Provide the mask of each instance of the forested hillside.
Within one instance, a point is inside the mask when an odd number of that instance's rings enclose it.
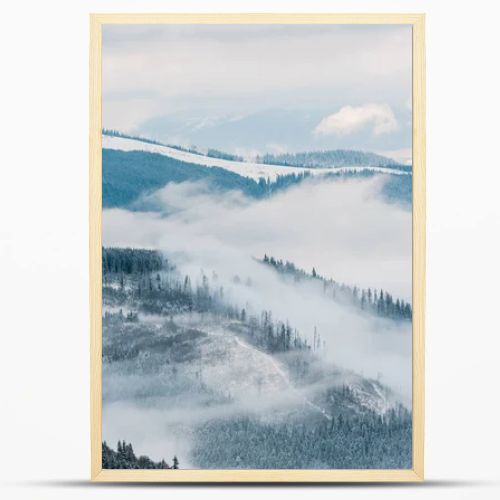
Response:
[[[412,31],[410,25],[364,26],[261,25],[150,26],[116,26],[103,30],[105,88],[102,105],[105,112],[99,134],[101,188],[98,201],[101,260],[99,346],[93,351],[99,358],[103,462],[106,467],[199,470],[243,469],[356,470],[388,470],[412,468],[413,415],[421,412],[413,393],[421,370],[415,370],[415,330],[421,323],[413,309],[413,192]],[[415,165],[417,187],[421,177],[421,165]],[[162,472],[160,476],[182,476],[186,473]]]
[[[267,154],[257,157],[257,161],[268,164],[275,164],[287,166],[300,166],[313,168],[328,167],[368,166],[379,167],[395,168],[406,171],[411,171],[411,167],[399,163],[389,158],[369,152],[337,149],[337,150],[277,154]]]
[[[156,251],[110,248],[103,248],[103,289],[106,301],[110,301],[116,306],[125,306],[139,312],[163,315],[172,319],[171,325],[175,328],[173,321],[174,315],[186,313],[210,313],[217,318],[239,321],[245,327],[239,329],[239,333],[255,345],[270,352],[287,351],[291,349],[306,349],[310,346],[286,320],[273,318],[272,311],[263,310],[258,314],[248,314],[246,310],[228,302],[224,297],[224,288],[218,284],[216,279],[212,278],[212,284],[207,274],[201,273],[199,282],[192,284],[189,275],[182,276],[177,272],[175,267]],[[126,347],[127,355],[139,354],[140,349],[135,349],[135,343],[141,336],[137,335]],[[103,349],[103,356],[116,359],[120,356],[105,345]],[[112,324],[114,315],[105,315],[104,322],[106,326]],[[137,315],[131,312],[125,318],[130,322],[137,321]],[[162,340],[171,346],[177,337],[173,336]]]
[[[319,182],[331,180],[364,179],[378,175],[384,175],[384,181],[381,193],[385,200],[410,205],[412,196],[411,167],[384,162],[382,157],[368,153],[341,151],[310,153],[311,158],[342,158],[338,166],[362,165],[367,169],[358,170],[336,171],[332,167],[317,171],[307,161],[308,155],[297,156],[297,161],[291,161],[287,168],[274,167],[272,172],[263,164],[257,165],[244,162],[242,158],[215,150],[208,150],[205,155],[194,149],[171,146],[166,146],[170,154],[161,154],[157,152],[134,150],[120,150],[131,146],[126,145],[114,145],[112,149],[102,148],[102,200],[104,208],[120,207],[136,210],[161,210],[150,200],[144,200],[146,196],[164,187],[169,183],[194,182],[203,181],[217,193],[235,190],[255,199],[266,198],[319,174]],[[111,139],[134,140],[134,148],[149,145],[164,146],[157,141],[106,131],[106,136]],[[200,157],[232,161],[231,167],[222,167],[228,163],[220,162],[210,167],[198,163]],[[188,152],[188,158],[177,158],[171,157],[175,150]],[[379,166],[390,167],[382,173],[370,168]],[[390,168],[396,169],[399,174],[404,171],[409,173],[404,175],[392,174]],[[270,159],[266,156],[267,165],[276,165]],[[320,160],[313,160],[318,163],[315,168],[321,168]],[[307,165],[300,165],[301,158]]]
[[[394,299],[389,292],[382,290],[363,289],[356,286],[350,286],[343,283],[339,283],[331,278],[326,278],[317,273],[315,267],[310,274],[303,270],[296,267],[292,262],[280,260],[264,255],[262,262],[270,266],[281,274],[289,276],[295,281],[312,280],[321,282],[324,294],[330,296],[334,300],[341,303],[352,305],[362,310],[372,314],[397,320],[406,320],[411,321],[412,317],[412,308],[410,304],[399,298]]]
[[[410,413],[401,407],[396,410],[392,410],[383,418],[372,412],[355,415],[334,417],[330,422],[326,420],[309,420],[302,423],[281,421],[275,422],[262,422],[255,418],[247,417],[209,422],[197,430],[197,445],[192,453],[202,468],[210,468],[211,464],[216,463],[222,468],[231,468],[240,467],[262,469],[411,469],[411,438],[412,426]],[[221,441],[225,446],[218,446]]]
[[[272,310],[255,311],[231,301],[217,275],[201,272],[195,282],[161,253],[150,250],[103,248],[103,408],[120,404],[120,415],[126,420],[129,405],[151,413],[151,423],[159,411],[161,426],[175,437],[176,447],[169,449],[192,467],[213,468],[411,468],[411,414],[397,402],[392,393],[378,381],[340,370],[323,361],[324,341],[315,331],[311,342],[285,317],[277,317]],[[109,468],[178,468],[177,459],[170,464],[136,456],[131,446],[121,442],[116,451],[103,444],[103,463]],[[299,270],[292,264],[266,257],[261,265],[271,266],[286,279],[324,281],[322,277]],[[354,288],[338,286],[337,292],[352,296]],[[135,426],[133,433],[146,432]],[[135,434],[124,438],[134,440]]]
[[[138,151],[126,151],[103,149],[102,154],[102,198],[103,208],[124,207],[135,209],[145,208],[141,203],[140,197],[162,188],[170,182],[201,181],[207,182],[216,191],[237,190],[252,198],[261,198],[300,182],[307,177],[307,174],[295,174],[278,176],[275,182],[262,178],[258,181],[248,178],[218,167],[209,168],[180,161],[160,154]],[[149,210],[156,207],[146,206]]]

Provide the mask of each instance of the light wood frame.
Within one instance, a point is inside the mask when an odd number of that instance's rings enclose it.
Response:
[[[107,482],[174,482],[178,483],[249,482],[281,482],[310,483],[335,482],[415,482],[424,480],[424,327],[425,305],[425,59],[425,14],[171,14],[152,14],[90,14],[90,21],[90,201],[90,318],[91,428],[91,480]],[[405,470],[104,470],[101,463],[102,431],[102,236],[102,194],[101,133],[102,127],[101,88],[102,24],[403,24],[412,25],[413,33],[413,261],[413,469]]]

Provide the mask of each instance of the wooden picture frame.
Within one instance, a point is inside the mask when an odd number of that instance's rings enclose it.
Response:
[[[90,279],[90,351],[91,375],[91,480],[105,482],[152,482],[201,483],[218,482],[293,482],[297,483],[340,482],[409,482],[422,481],[424,477],[424,323],[425,301],[425,85],[424,14],[90,14]],[[102,247],[102,169],[101,146],[102,142],[101,91],[101,28],[107,24],[407,24],[413,27],[413,208],[412,216],[413,226],[413,341],[413,379],[412,383],[413,433],[412,442],[413,468],[409,470],[103,470],[101,461],[102,425],[102,275],[101,267]]]

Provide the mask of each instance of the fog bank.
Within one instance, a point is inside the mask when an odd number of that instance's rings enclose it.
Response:
[[[395,205],[386,203],[378,196],[383,180],[377,178],[366,180],[330,181],[310,181],[265,200],[251,201],[238,193],[215,193],[203,183],[170,184],[149,197],[149,201],[161,204],[167,216],[150,213],[131,212],[119,209],[105,210],[103,214],[103,241],[105,246],[130,246],[158,248],[173,253],[183,253],[187,250],[203,262],[211,263],[235,254],[261,258],[265,253],[292,262],[310,272],[313,266],[323,276],[365,288],[372,287],[387,290],[395,296],[411,301],[411,213]]]
[[[251,200],[236,192],[220,194],[203,183],[170,184],[146,200],[162,207],[163,213],[132,212],[118,209],[106,210],[103,215],[103,242],[105,246],[124,246],[156,248],[164,252],[182,272],[190,275],[193,283],[201,280],[202,271],[208,275],[213,285],[224,287],[226,300],[254,314],[270,309],[275,320],[288,321],[311,343],[315,327],[326,344],[325,353],[327,362],[372,378],[382,377],[381,381],[397,392],[402,401],[409,405],[411,393],[411,324],[368,316],[350,307],[339,305],[323,293],[321,283],[304,283],[293,286],[286,282],[272,269],[254,260],[266,254],[294,262],[309,271],[314,267],[322,275],[357,286],[383,288],[395,296],[409,300],[411,296],[411,214],[397,206],[384,203],[377,195],[382,185],[379,179],[334,182],[306,182],[266,200],[259,201]]]

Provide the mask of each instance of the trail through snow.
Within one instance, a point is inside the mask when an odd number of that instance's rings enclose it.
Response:
[[[332,417],[322,408],[317,405],[311,401],[297,390],[293,385],[289,378],[288,374],[283,369],[277,361],[270,355],[242,341],[239,337],[235,336],[235,341],[242,347],[257,353],[261,356],[266,358],[267,361],[271,363],[276,370],[280,375],[289,389],[297,395],[303,400],[305,404],[317,411],[321,413],[327,420],[331,421]]]

